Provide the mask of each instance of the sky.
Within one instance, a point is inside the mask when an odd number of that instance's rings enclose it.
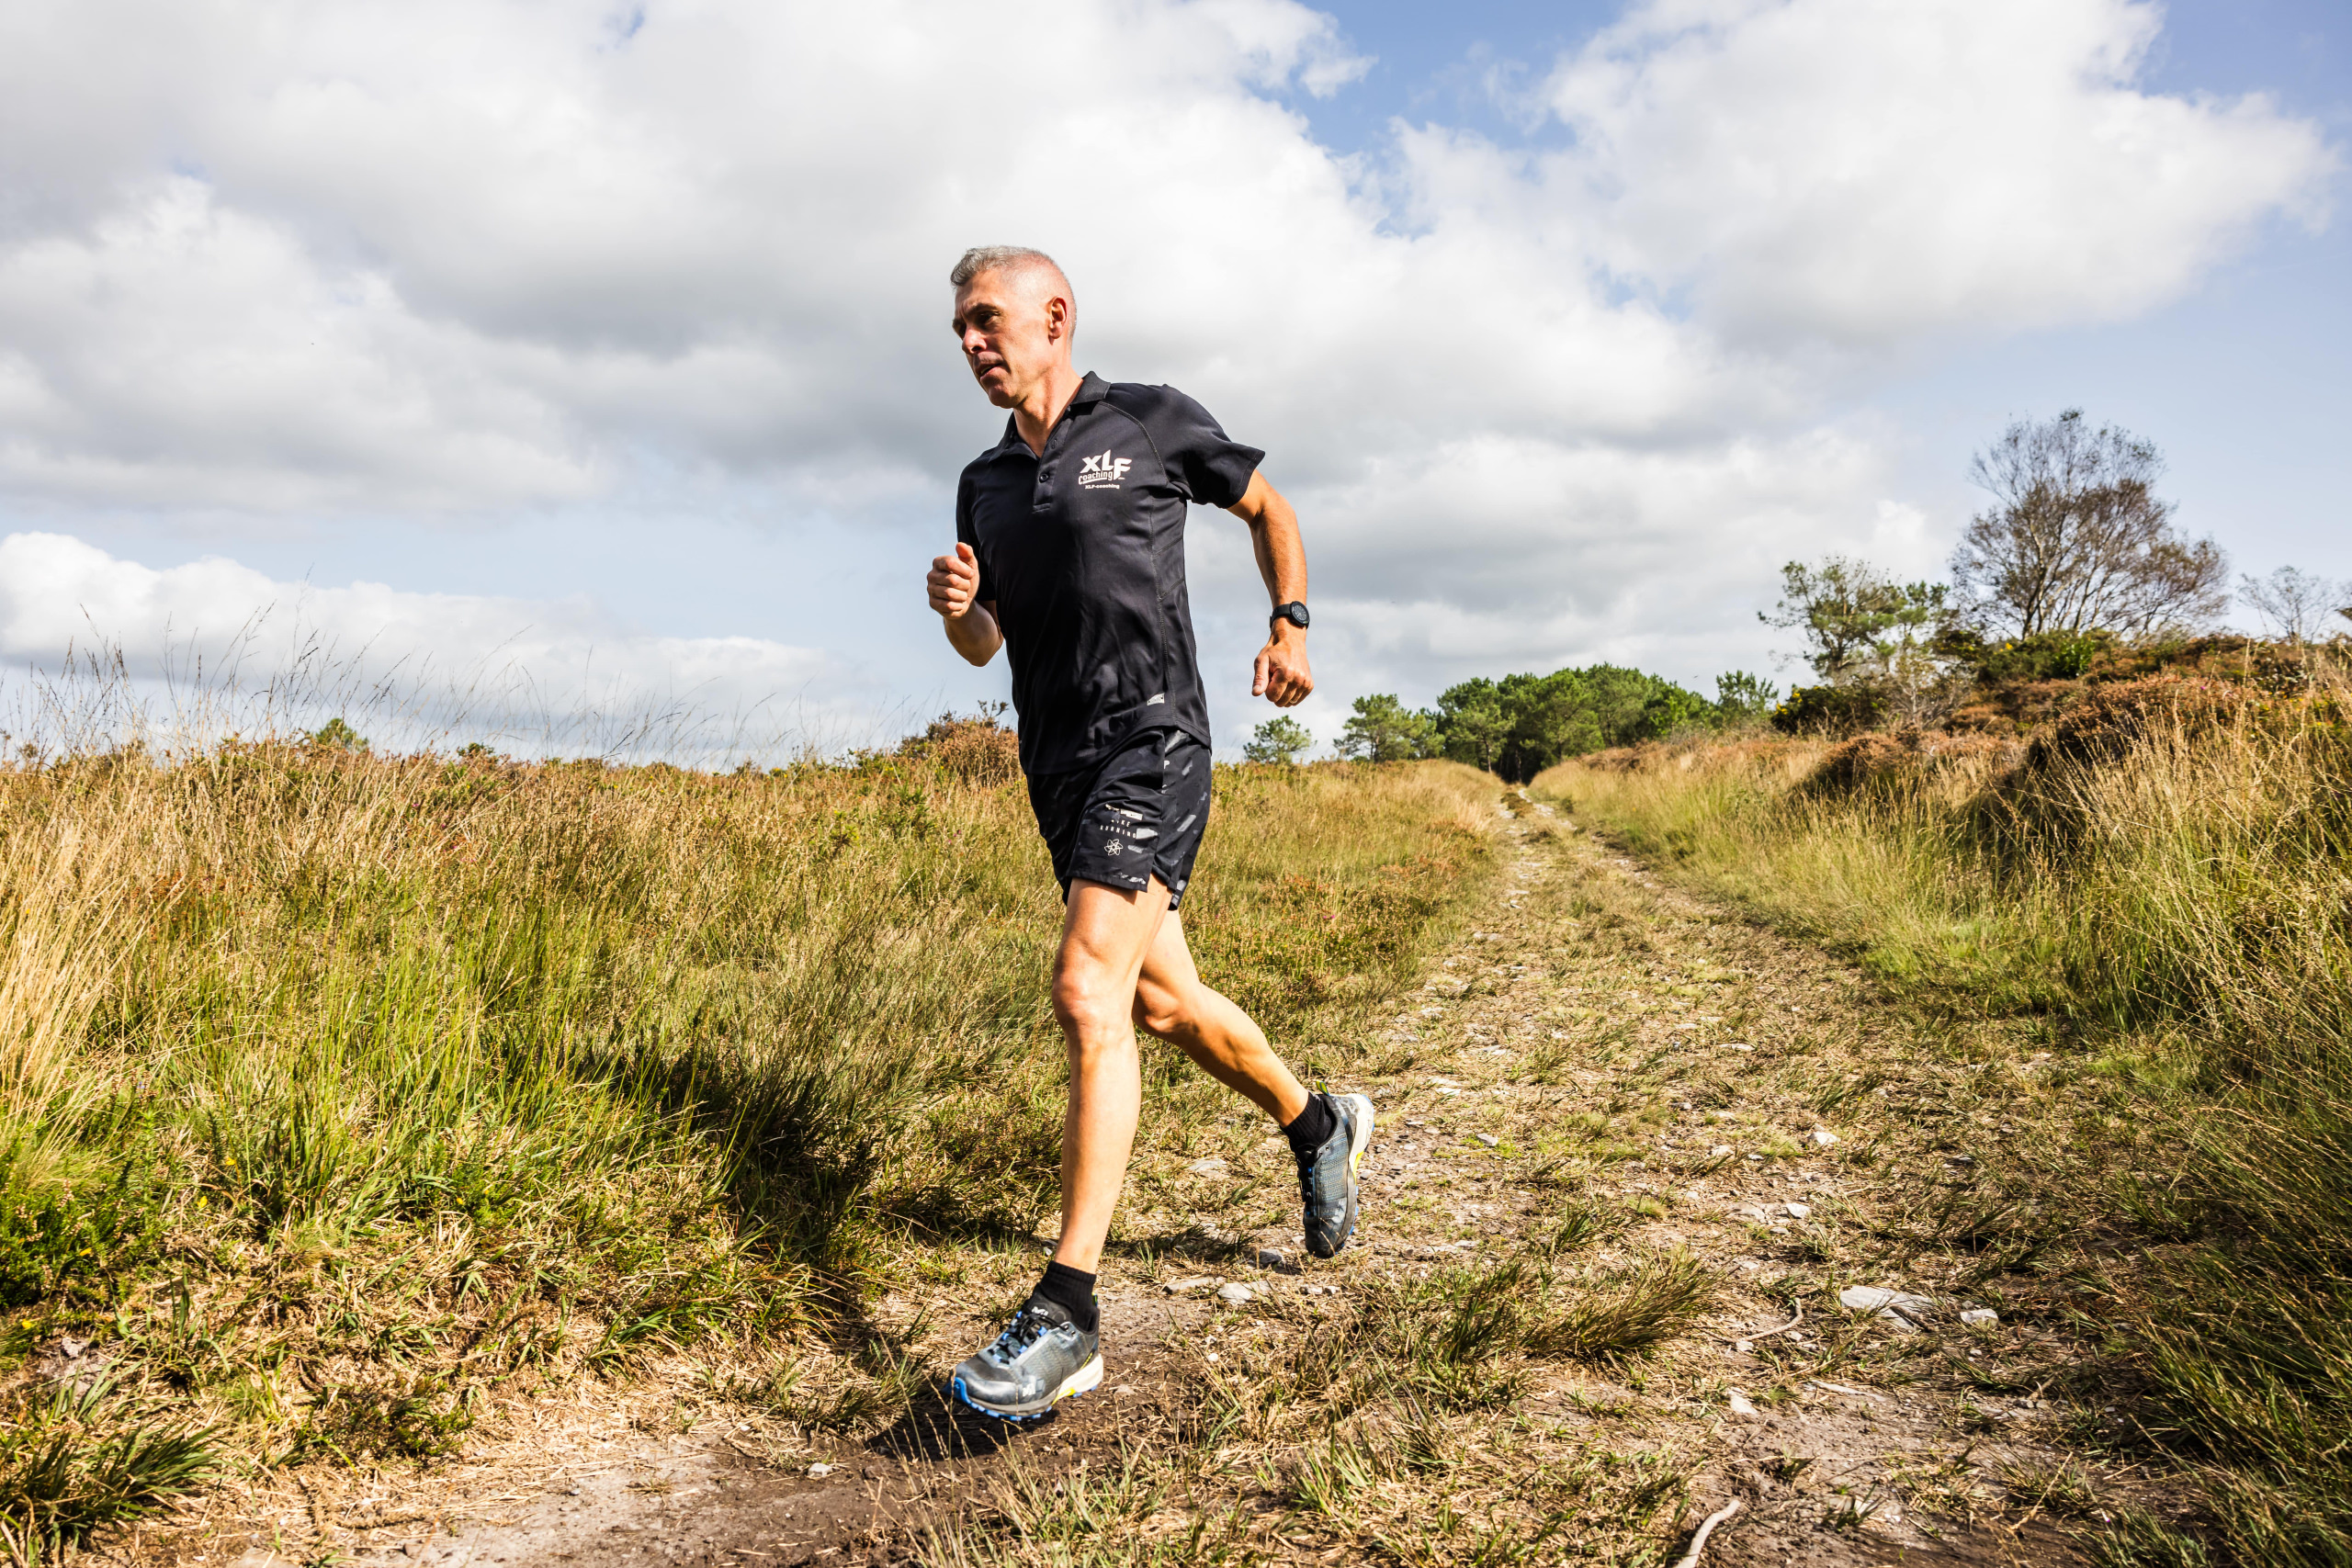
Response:
[[[1255,446],[1306,529],[1318,691],[1299,715],[1329,742],[1357,695],[1389,690],[1418,705],[1463,677],[1610,660],[1708,690],[1730,668],[1790,680],[1785,637],[1758,624],[1782,561],[1838,551],[1935,576],[1974,508],[1966,461],[2009,421],[2077,407],[2157,442],[2180,523],[2257,573],[2286,564],[2351,579],[2352,246],[2342,212],[2352,116],[2352,10],[2314,0],[1661,0],[1637,5],[1335,5],[1238,0],[812,6],[773,0],[357,5],[23,0],[0,13],[0,659],[21,672],[101,647],[132,676],[332,668],[315,700],[390,691],[489,734],[605,734],[581,715],[692,712],[713,754],[873,742],[1007,692],[1003,668],[964,669],[922,602],[921,573],[951,536],[955,475],[1003,425],[968,381],[947,328],[946,267],[967,243],[1028,243],[1062,259],[1080,294],[1079,360],[1110,378],[1177,384]],[[1227,755],[1272,711],[1247,695],[1265,603],[1238,521],[1196,510],[1188,551],[1212,716]]]

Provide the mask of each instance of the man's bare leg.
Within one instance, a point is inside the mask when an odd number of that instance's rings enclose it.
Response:
[[[1357,1165],[1373,1131],[1373,1104],[1362,1095],[1312,1097],[1272,1051],[1261,1030],[1233,1003],[1201,982],[1163,885],[1155,879],[1140,893],[1080,880],[1071,885],[1052,995],[1069,1053],[1070,1077],[1062,1156],[1062,1231],[1045,1278],[996,1344],[957,1366],[950,1381],[956,1395],[987,1413],[1015,1420],[1042,1415],[1058,1400],[1100,1386],[1103,1373],[1093,1285],[1136,1130],[1141,1097],[1136,1023],[1178,1044],[1202,1067],[1264,1109],[1283,1127],[1298,1160],[1308,1251],[1329,1258],[1343,1247],[1355,1224]]]
[[[1143,962],[1134,998],[1133,1021],[1146,1031],[1178,1046],[1211,1077],[1251,1100],[1284,1127],[1295,1120],[1308,1104],[1308,1091],[1272,1049],[1262,1030],[1236,1004],[1202,982],[1186,941],[1180,914],[1169,912]]]
[[[1167,888],[1155,878],[1147,889],[1138,892],[1079,879],[1071,884],[1053,986],[1053,1002],[1069,1053],[1070,1078],[1062,1151],[1062,1229],[1053,1260],[1087,1274],[1096,1273],[1140,1116],[1140,1068],[1133,1021],[1139,976],[1169,912]]]
[[[1233,1002],[1200,981],[1178,918],[1171,913],[1160,927],[1139,973],[1134,1016],[1140,1027],[1181,1047],[1204,1070],[1264,1109],[1283,1130],[1300,1166],[1304,1238],[1310,1252],[1328,1258],[1345,1247],[1355,1227],[1357,1168],[1374,1131],[1374,1112],[1371,1100],[1362,1094],[1312,1096],[1271,1048],[1261,1028]]]

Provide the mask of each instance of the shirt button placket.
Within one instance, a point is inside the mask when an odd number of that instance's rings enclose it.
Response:
[[[1038,466],[1033,501],[1034,510],[1046,510],[1051,504],[1051,482],[1053,475],[1052,456],[1060,432],[1058,428],[1049,435],[1045,457]]]

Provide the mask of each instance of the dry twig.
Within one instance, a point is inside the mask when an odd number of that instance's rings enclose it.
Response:
[[[1734,1517],[1741,1507],[1741,1500],[1736,1495],[1725,1506],[1706,1517],[1699,1527],[1685,1555],[1675,1564],[1673,1568],[1697,1568],[1705,1544],[1715,1529]]]

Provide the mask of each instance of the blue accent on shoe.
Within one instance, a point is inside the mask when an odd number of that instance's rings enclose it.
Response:
[[[951,1393],[972,1409],[999,1419],[1023,1421],[1046,1416],[1059,1400],[1090,1392],[1100,1385],[1103,1372],[1099,1332],[1080,1328],[1061,1305],[1040,1294],[1030,1297],[992,1345],[961,1363],[951,1375]]]

